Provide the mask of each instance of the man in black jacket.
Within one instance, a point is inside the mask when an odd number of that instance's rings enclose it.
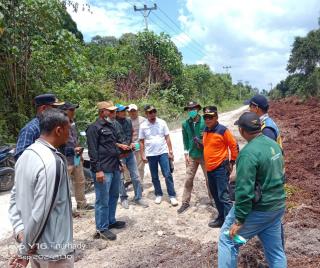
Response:
[[[120,149],[125,150],[131,149],[128,146],[120,143],[121,139],[118,131],[108,117],[116,111],[117,107],[115,107],[111,101],[104,101],[97,104],[99,112],[99,117],[96,122],[95,122],[88,127],[87,132],[88,151],[90,159],[92,172],[94,177],[96,197],[95,210],[95,216],[97,233],[95,237],[105,239],[112,240],[116,240],[116,235],[109,230],[112,228],[120,229],[125,227],[125,222],[121,221],[116,221],[115,214],[119,195],[120,179],[120,168],[121,164],[119,158]]]

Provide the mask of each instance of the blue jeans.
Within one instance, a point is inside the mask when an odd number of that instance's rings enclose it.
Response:
[[[285,208],[275,211],[253,211],[247,216],[244,224],[238,234],[246,239],[250,239],[257,234],[262,243],[266,259],[270,268],[283,268],[287,267],[287,262],[282,243],[281,230],[281,220],[285,212]],[[230,238],[223,234],[224,231],[229,230],[231,226],[235,221],[234,206],[233,206],[228,215],[220,231],[220,235],[218,247],[218,267],[225,268],[232,268],[237,267],[237,258],[240,245],[234,242]]]
[[[116,222],[116,218],[115,218],[117,203],[119,196],[120,175],[120,171],[115,171],[111,173],[105,173],[105,178],[103,183],[97,182],[96,179],[95,173],[92,173],[94,180],[95,192],[96,196],[95,209],[95,215],[96,229],[99,231],[103,231],[108,230],[109,225]]]
[[[135,200],[140,200],[142,197],[142,188],[139,174],[137,164],[136,158],[133,152],[130,152],[128,156],[124,158],[121,159],[121,161],[127,168],[130,174],[130,177],[133,185],[135,196]],[[120,197],[121,201],[128,198],[127,192],[125,187],[124,184],[124,180],[123,173],[121,177],[120,190]]]
[[[175,193],[173,178],[170,169],[168,154],[166,153],[156,156],[149,156],[147,157],[153,185],[155,190],[155,195],[158,196],[163,196],[163,194],[159,178],[158,171],[158,164],[160,164],[161,171],[164,177],[165,177],[165,181],[167,188],[167,190],[169,197],[175,197],[176,195],[176,191]]]
[[[218,215],[217,219],[222,221],[223,222],[228,214],[232,206],[232,202],[230,198],[228,187],[229,176],[229,172],[228,172],[225,164],[223,164],[219,166],[219,167],[212,171],[207,172],[209,188],[212,196],[215,202],[217,210],[218,210]]]

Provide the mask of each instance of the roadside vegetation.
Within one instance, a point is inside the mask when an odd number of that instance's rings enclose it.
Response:
[[[89,6],[79,6],[76,1],[42,0],[2,0],[0,6],[0,143],[9,142],[14,142],[21,127],[34,116],[33,99],[36,95],[47,92],[55,93],[59,99],[79,103],[80,107],[77,113],[77,119],[84,129],[86,124],[93,121],[96,116],[95,102],[111,99],[116,103],[120,102],[126,104],[134,102],[141,106],[150,103],[157,106],[160,116],[169,121],[179,122],[185,102],[192,99],[199,101],[203,105],[214,104],[225,110],[233,108],[238,105],[258,91],[247,84],[233,84],[231,75],[215,73],[205,64],[184,65],[181,52],[166,33],[157,34],[150,31],[146,31],[135,33],[126,33],[117,38],[113,36],[95,36],[89,42],[85,42],[81,33],[66,10],[66,6],[70,6],[76,11],[81,8],[91,13]]]
[[[319,28],[311,31],[304,37],[296,37],[293,44],[289,60],[287,66],[287,70],[289,74],[286,79],[281,81],[269,94],[273,99],[277,99],[295,95],[305,99],[312,96],[320,97],[320,17],[318,20]]]

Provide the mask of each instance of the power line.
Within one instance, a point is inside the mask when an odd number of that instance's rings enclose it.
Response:
[[[172,19],[161,9],[159,8],[161,7],[158,7],[159,11],[165,15],[177,28],[187,36],[188,36],[188,38],[199,48],[197,49],[201,49],[203,48],[201,44],[200,44],[195,40],[188,34],[182,30],[178,24]]]
[[[188,50],[193,53],[193,54],[198,56],[203,57],[204,55],[199,52],[199,51],[191,49],[192,48],[185,48]],[[154,24],[164,31],[165,33],[166,31],[166,29],[165,29],[155,22],[153,19],[149,18],[153,23]],[[181,40],[177,39],[176,38],[176,42],[180,45],[183,46],[183,42]]]
[[[195,55],[201,57],[205,56],[204,52],[200,53],[197,48],[197,50],[194,50],[189,47],[190,48],[185,48],[194,54]],[[148,19],[159,28],[165,32],[167,32],[167,29],[164,28],[157,23],[150,17]],[[177,44],[182,46],[185,44],[182,41],[177,38],[176,39]],[[157,16],[155,17],[158,17],[161,22],[166,25],[171,29],[172,29],[170,25],[167,24],[167,23]],[[127,1],[129,0],[124,0],[129,4],[134,6],[135,4],[132,2]],[[141,4],[141,1],[140,2]]]
[[[191,45],[196,49],[201,51],[201,53],[203,53],[204,57],[207,53],[203,51],[203,46],[200,44],[195,40],[188,34],[180,28],[180,27],[174,20],[170,18],[170,16],[166,13],[158,6],[159,11],[178,29],[178,31],[175,30],[173,31],[179,34],[182,33],[190,39],[186,39],[188,42],[189,40],[191,41],[190,44]],[[165,23],[172,31],[172,27],[165,22]],[[162,21],[164,21],[157,16],[155,17],[157,17]],[[139,0],[138,1],[141,3],[141,1]],[[152,3],[150,0],[148,1]]]
[[[154,14],[160,21],[174,32],[178,34],[179,35],[180,33],[173,29],[172,29],[170,25],[160,17],[158,15]],[[193,48],[194,50],[195,51],[202,57],[206,55],[205,53],[197,48]],[[184,42],[183,38],[181,41],[180,39],[180,43],[183,45],[184,45],[183,40]],[[161,27],[165,32],[166,32],[166,29]],[[178,37],[174,39],[179,40],[178,38],[180,37]],[[193,50],[190,48],[189,48],[189,49]]]

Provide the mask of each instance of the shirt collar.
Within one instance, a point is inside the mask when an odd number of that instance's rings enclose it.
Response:
[[[149,125],[153,125],[157,123],[158,123],[158,118],[156,116],[156,119],[154,123],[151,123],[147,118],[147,121]]]
[[[266,120],[269,116],[267,112],[265,115],[264,113],[261,117],[260,115],[260,121],[262,122]]]
[[[41,138],[38,138],[36,141],[44,145],[50,149],[56,152],[57,152],[57,149],[45,140]]]

